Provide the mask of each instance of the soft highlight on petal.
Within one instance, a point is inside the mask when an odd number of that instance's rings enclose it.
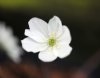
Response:
[[[45,36],[40,32],[33,30],[35,31],[31,31],[28,29],[25,30],[25,35],[29,37],[38,42],[45,42],[45,40],[47,40]]]
[[[65,43],[68,44],[71,42],[71,35],[69,30],[67,26],[63,26],[63,32],[59,38],[58,37],[59,42]]]
[[[57,36],[61,35],[62,31],[62,23],[59,17],[55,16],[54,17],[50,19],[48,23],[48,27],[49,35],[53,34],[52,33],[56,34],[56,36]]]
[[[46,22],[41,19],[35,17],[31,19],[30,19],[28,23],[29,25],[29,27],[32,32],[36,31],[41,33],[46,36],[48,35],[48,27],[46,26],[48,26]]]
[[[44,43],[40,43],[36,42],[30,38],[26,38],[21,41],[22,42],[22,46],[26,51],[30,52],[34,52],[34,53],[45,50],[48,46]]]

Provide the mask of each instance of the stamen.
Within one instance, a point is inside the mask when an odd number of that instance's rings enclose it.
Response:
[[[53,38],[51,38],[51,40],[50,38],[48,42],[49,46],[53,47],[56,43],[56,40]]]

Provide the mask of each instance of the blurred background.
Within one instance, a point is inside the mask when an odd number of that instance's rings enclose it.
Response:
[[[73,47],[73,51],[72,51],[71,55],[62,60],[58,59],[51,63],[44,63],[39,60],[37,54],[29,53],[24,52],[24,53],[22,56],[22,63],[18,65],[10,61],[6,61],[8,60],[6,56],[5,58],[5,55],[0,55],[2,58],[0,65],[0,78],[38,78],[43,76],[43,78],[100,78],[100,60],[99,55],[100,57],[100,50],[99,52],[100,46],[100,1],[98,0],[0,0],[0,20],[1,22],[5,22],[8,26],[12,27],[15,36],[19,38],[20,41],[21,40],[25,37],[24,35],[24,31],[27,27],[28,29],[28,21],[33,17],[37,17],[49,22],[47,21],[55,15],[59,17],[62,21],[63,25],[67,25],[70,30],[72,37],[72,41],[70,45]],[[74,75],[74,74],[77,75],[75,72],[77,71],[78,69],[78,76],[70,77]],[[19,45],[21,46],[21,44],[19,40]],[[86,72],[84,73],[83,74],[83,69]],[[4,76],[4,72],[6,75],[8,76]],[[90,75],[87,77],[88,73]],[[82,68],[82,72],[81,70]],[[41,73],[42,71],[42,75]],[[80,75],[81,73],[81,77]]]

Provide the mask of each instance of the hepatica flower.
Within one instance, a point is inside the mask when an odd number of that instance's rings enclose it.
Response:
[[[53,61],[58,57],[62,59],[63,58],[64,58],[70,54],[72,49],[69,44],[70,44],[71,40],[71,37],[70,32],[67,26],[63,25],[62,24],[61,19],[60,21],[59,17],[55,16],[54,17],[50,19],[48,23],[44,21],[41,19],[35,17],[29,20],[28,25],[29,23],[29,29],[26,29],[25,31],[25,35],[27,36],[29,36],[21,41],[22,42],[22,46],[27,52],[31,52],[35,53],[39,52],[39,56],[38,54],[39,59],[45,62],[49,62]]]
[[[12,32],[11,28],[5,26],[5,24],[1,23],[0,24],[0,49],[1,49],[5,50],[7,55],[15,62],[19,62],[20,61],[21,49],[18,45],[18,43],[16,42],[18,42],[16,37],[13,36],[13,32]]]

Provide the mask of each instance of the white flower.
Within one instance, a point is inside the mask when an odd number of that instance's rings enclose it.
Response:
[[[4,49],[9,57],[10,57],[13,61],[18,62],[20,61],[21,49],[21,47],[20,49],[17,43],[18,42],[16,38],[14,37],[11,29],[7,27],[2,23],[0,23],[0,48]]]
[[[50,19],[48,23],[47,23],[41,19],[35,17],[33,18],[28,22],[29,26],[30,29],[26,29],[25,31],[25,35],[27,36],[29,36],[21,41],[22,42],[22,46],[26,51],[36,53],[40,51],[39,56],[38,54],[39,59],[45,62],[49,62],[53,61],[58,57],[62,59],[63,58],[67,56],[71,53],[72,48],[69,45],[71,41],[71,37],[69,29],[68,30],[67,26],[63,25],[62,24],[60,19],[56,16],[55,16],[51,19]]]

